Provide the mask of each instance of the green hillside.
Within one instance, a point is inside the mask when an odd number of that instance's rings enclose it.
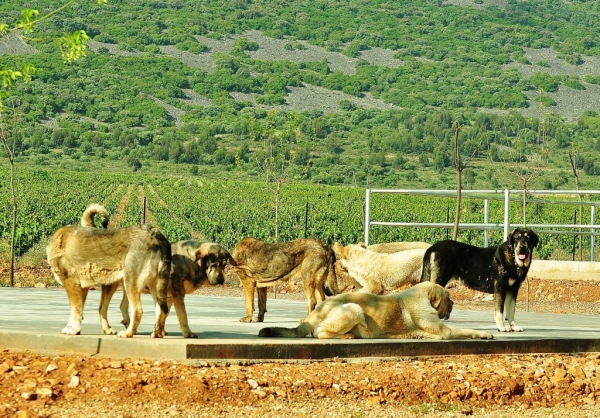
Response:
[[[39,69],[31,83],[16,83],[9,93],[19,98],[19,163],[42,169],[122,171],[155,174],[184,174],[218,178],[255,179],[265,176],[266,162],[273,162],[287,181],[327,184],[365,184],[368,172],[373,187],[455,188],[453,139],[458,122],[465,188],[518,188],[520,171],[535,166],[541,171],[529,187],[572,189],[575,183],[568,157],[569,150],[577,156],[581,188],[595,188],[600,170],[595,161],[600,145],[600,3],[596,1],[498,0],[406,1],[254,1],[110,0],[106,6],[83,0],[45,21],[32,33],[0,37],[0,66],[17,67],[29,61]],[[73,64],[63,64],[53,41],[58,35],[83,28],[92,39],[87,56]],[[21,8],[51,11],[58,3],[50,0],[3,0],[0,4],[0,23],[19,20]],[[10,120],[12,106],[4,106],[3,122]]]

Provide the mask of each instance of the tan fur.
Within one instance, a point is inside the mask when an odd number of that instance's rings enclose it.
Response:
[[[410,249],[389,254],[375,252],[360,245],[351,244],[344,247],[336,241],[333,246],[338,262],[352,279],[359,283],[362,288],[358,291],[378,294],[382,294],[387,291],[396,290],[407,284],[418,282],[421,276],[422,262],[425,249]]]
[[[218,243],[206,242],[200,242],[192,240],[174,242],[171,247],[172,251],[171,280],[168,288],[167,301],[169,311],[174,304],[180,327],[184,338],[197,338],[196,334],[189,329],[188,318],[184,301],[185,295],[193,292],[200,287],[206,285],[220,285],[224,283],[224,269],[231,256],[228,250]],[[120,307],[123,318],[122,322],[126,327],[129,323],[128,302],[127,296],[123,295]],[[147,286],[142,292],[149,293]]]
[[[373,244],[366,247],[368,249],[375,252],[380,253],[393,253],[406,250],[413,249],[425,249],[430,248],[431,244],[424,242],[414,241],[416,242],[392,242]],[[364,247],[363,243],[358,244],[361,245]]]
[[[152,337],[163,337],[165,320],[168,312],[167,303],[167,291],[171,261],[171,253],[169,241],[159,232],[147,226],[134,226],[110,229],[94,228],[94,215],[100,215],[103,226],[108,224],[108,214],[102,206],[94,204],[88,207],[81,218],[81,226],[68,226],[58,229],[52,236],[46,249],[48,262],[56,281],[63,285],[67,293],[71,309],[70,320],[61,333],[72,335],[80,334],[83,310],[88,288],[94,286],[102,285],[102,295],[99,310],[102,331],[106,334],[116,334],[115,330],[110,327],[107,318],[108,303],[121,280],[132,308],[133,319],[126,330],[118,333],[118,337],[133,337],[140,322],[143,311],[139,292],[145,287],[149,288],[156,305],[156,323]]]
[[[237,273],[244,288],[246,315],[239,320],[243,322],[263,322],[266,309],[267,287],[278,285],[284,282],[300,278],[302,282],[308,301],[308,314],[313,310],[318,302],[325,300],[325,287],[334,294],[338,293],[334,270],[335,256],[332,250],[324,243],[315,239],[299,239],[281,243],[269,244],[254,238],[244,238],[235,247],[232,252],[233,264],[233,272]],[[258,318],[253,318],[255,288],[258,296]]]
[[[402,292],[383,296],[366,293],[349,293],[335,296],[318,305],[297,328],[270,327],[261,329],[259,333],[260,337],[303,337],[310,336],[323,339],[349,339],[353,338],[370,339],[380,338],[391,339],[436,339],[440,340],[459,339],[493,339],[492,333],[470,329],[453,329],[446,326],[441,319],[447,319],[451,312],[453,305],[448,292],[442,287],[429,282],[424,282]]]

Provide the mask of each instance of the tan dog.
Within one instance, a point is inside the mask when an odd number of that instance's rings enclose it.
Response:
[[[200,242],[192,240],[175,242],[171,247],[172,252],[171,279],[168,291],[167,303],[169,311],[174,304],[180,328],[184,338],[197,338],[196,334],[190,330],[184,300],[185,295],[193,292],[200,287],[206,284],[213,285],[220,285],[224,283],[224,269],[231,256],[227,249],[220,244],[209,242]],[[124,294],[120,307],[123,318],[122,322],[126,327],[129,323],[128,302],[127,298]],[[144,288],[143,293],[149,293],[149,288]]]
[[[410,249],[389,254],[383,253],[377,253],[360,245],[352,244],[344,246],[335,241],[333,248],[339,265],[346,271],[348,275],[362,286],[360,292],[382,294],[386,291],[396,290],[406,284],[418,282],[420,279],[423,259],[426,249]]]
[[[118,337],[132,337],[135,333],[143,315],[140,293],[144,287],[149,289],[156,306],[156,323],[152,336],[161,338],[165,335],[164,326],[168,312],[167,293],[170,278],[171,258],[171,247],[169,241],[159,232],[147,226],[132,226],[124,228],[104,229],[108,222],[108,215],[104,207],[94,204],[88,207],[82,216],[81,226],[68,226],[58,229],[52,236],[46,249],[48,262],[56,280],[64,286],[68,296],[71,310],[69,321],[62,334],[76,335],[80,333],[84,306],[88,288],[94,286],[102,285],[102,294],[99,312],[102,330],[106,334],[116,334],[115,330],[110,327],[107,318],[108,303],[118,283],[122,281],[126,295],[133,309],[133,319],[126,330],[118,333]],[[101,215],[103,228],[94,228],[94,214]]]
[[[334,270],[335,256],[332,250],[324,243],[315,239],[299,239],[281,243],[269,244],[254,238],[244,238],[235,247],[232,252],[233,263],[233,271],[237,273],[244,288],[246,316],[240,318],[240,322],[263,322],[266,309],[267,287],[275,286],[292,279],[301,278],[308,302],[308,314],[313,310],[318,302],[325,300],[325,287],[332,293],[338,293]],[[258,296],[258,318],[253,318],[255,288]]]
[[[287,337],[294,338],[311,336],[322,339],[350,339],[354,338],[369,339],[379,338],[396,339],[436,339],[440,340],[459,339],[493,339],[492,333],[470,329],[453,329],[446,326],[441,319],[447,319],[451,312],[453,305],[448,292],[441,286],[424,281],[403,292],[383,296],[365,293],[349,293],[335,296],[323,302],[296,328],[271,327],[260,329],[259,337]]]
[[[365,247],[368,249],[375,252],[382,253],[393,253],[406,250],[413,249],[427,249],[432,245],[425,242],[416,241],[414,242],[392,242],[373,244]],[[360,243],[358,244],[364,247],[364,243]]]

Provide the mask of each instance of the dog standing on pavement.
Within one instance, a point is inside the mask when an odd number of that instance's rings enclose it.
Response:
[[[514,331],[519,333],[524,329],[515,323],[515,307],[519,289],[525,280],[532,261],[533,250],[540,240],[535,232],[527,228],[517,228],[508,235],[508,239],[500,245],[483,248],[451,240],[440,241],[432,245],[424,254],[421,282],[430,281],[445,287],[452,280],[459,280],[466,286],[472,289],[494,295],[494,316],[497,328],[502,332]],[[505,317],[509,324],[503,321]]]
[[[167,294],[170,278],[171,260],[171,244],[159,231],[145,225],[106,229],[108,222],[108,213],[102,205],[92,204],[83,213],[80,226],[66,226],[58,229],[50,239],[46,250],[48,263],[56,280],[64,286],[68,297],[71,311],[68,325],[62,330],[62,334],[75,335],[80,334],[83,311],[88,288],[94,286],[102,286],[102,292],[99,314],[103,333],[112,335],[117,333],[108,323],[107,316],[108,304],[119,282],[123,283],[125,293],[132,308],[133,318],[126,330],[117,334],[120,337],[132,337],[138,328],[142,315],[141,293],[144,288],[148,288],[156,305],[156,324],[151,336],[161,338],[165,335],[164,325],[168,313]],[[94,217],[97,213],[102,219],[102,228],[94,228]]]

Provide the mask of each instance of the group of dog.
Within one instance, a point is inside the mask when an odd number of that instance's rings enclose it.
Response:
[[[376,244],[367,247],[361,243],[344,246],[336,242],[331,247],[319,240],[307,238],[272,244],[253,238],[244,238],[230,251],[219,243],[189,240],[170,243],[160,231],[148,225],[108,228],[109,214],[103,206],[93,203],[83,213],[80,225],[62,227],[53,234],[47,246],[47,259],[56,280],[64,286],[70,303],[70,318],[62,333],[72,335],[80,334],[84,306],[89,287],[101,287],[99,314],[103,333],[132,338],[142,318],[141,293],[151,293],[155,306],[156,321],[151,337],[165,337],[165,321],[173,304],[184,339],[197,337],[189,328],[184,297],[206,284],[224,284],[224,272],[227,265],[238,275],[244,291],[246,314],[240,322],[264,322],[268,288],[289,281],[300,280],[308,301],[308,316],[295,328],[270,327],[259,330],[260,337],[361,338],[493,339],[492,334],[484,331],[450,328],[442,321],[449,318],[453,305],[445,286],[452,280],[459,280],[471,289],[494,294],[494,317],[498,331],[524,331],[514,322],[515,308],[519,288],[526,278],[539,237],[529,228],[516,228],[503,244],[483,248],[447,239],[435,243],[409,242]],[[126,330],[117,333],[108,323],[107,313],[110,300],[121,284],[124,290],[120,308]],[[254,293],[258,300],[258,316],[254,317]],[[349,292],[348,283],[359,290]],[[413,285],[406,290],[396,291],[406,285]]]

